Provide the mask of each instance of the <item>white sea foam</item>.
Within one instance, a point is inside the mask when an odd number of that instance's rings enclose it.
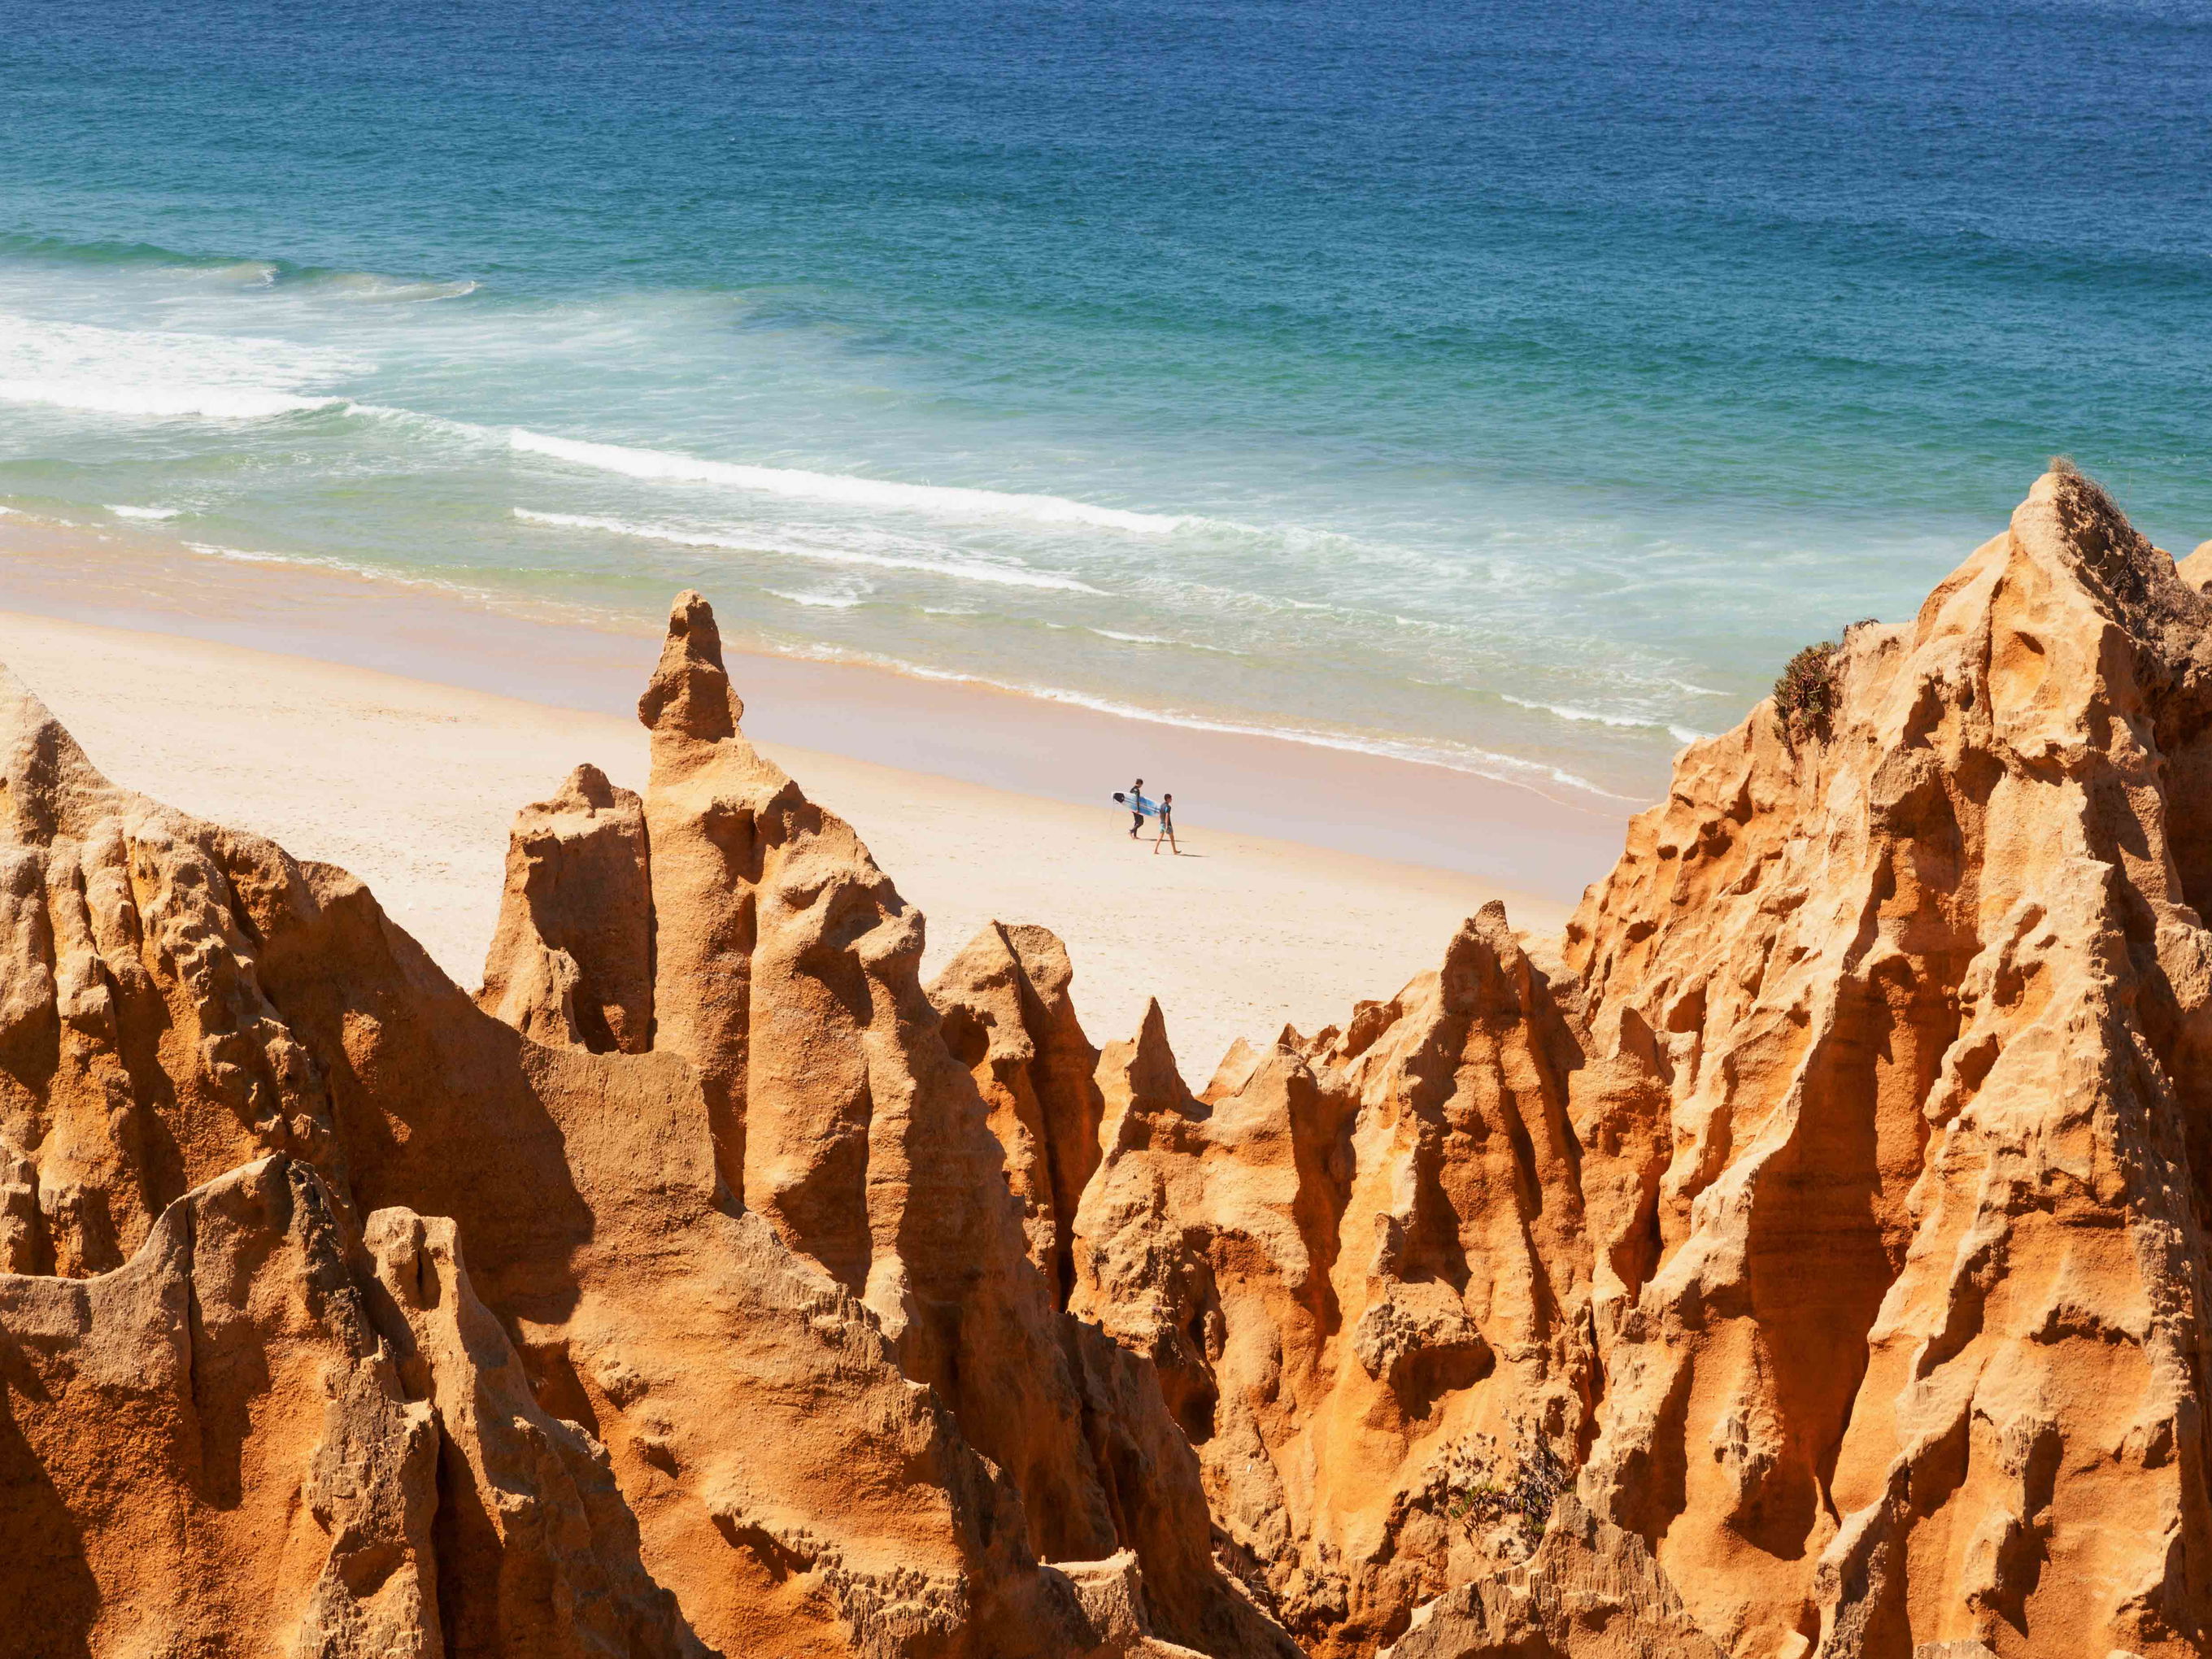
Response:
[[[1100,591],[1066,575],[977,561],[950,559],[911,554],[886,554],[787,538],[747,537],[641,523],[607,517],[544,512],[518,507],[512,510],[518,520],[551,527],[593,531],[682,545],[799,557],[824,562],[880,568],[912,570],[964,580],[1005,586],[1097,594]]]
[[[1703,740],[1709,733],[1667,721],[1632,716],[1610,714],[1536,701],[1501,691],[1500,698],[1522,708],[1548,714],[1570,721],[1596,723],[1620,729],[1663,731],[1681,744]]]
[[[327,565],[335,562],[313,558],[295,557],[240,549],[217,544],[188,541],[183,544],[190,550],[206,556],[246,562],[278,564]]]
[[[1101,628],[1091,627],[1085,630],[1101,637],[1118,641],[1145,645],[1177,647],[1224,654],[1243,655],[1247,654],[1231,647],[1161,636],[1128,633]]]
[[[195,385],[130,386],[88,381],[0,379],[0,401],[34,404],[123,416],[154,418],[201,417],[216,419],[257,420],[283,414],[339,406],[343,399],[306,397],[283,392]]]
[[[150,507],[121,504],[106,504],[106,510],[122,518],[142,520],[166,520],[179,516],[182,509]]]
[[[397,586],[429,588],[482,602],[490,597],[483,591],[435,576],[396,570],[326,556],[272,553],[236,548],[225,545],[187,541],[181,544],[195,553],[237,562],[285,566],[331,571]]]
[[[508,448],[503,430],[408,409],[346,399],[343,406],[346,415],[434,436],[447,441],[474,447],[490,447],[504,452]]]
[[[1504,701],[1533,711],[1546,713],[1566,720],[1581,723],[1595,723],[1621,729],[1672,730],[1665,722],[1645,717],[1607,714],[1527,698],[1502,691],[1499,696]]]
[[[763,590],[772,596],[801,606],[843,610],[855,608],[864,602],[860,596],[811,594],[768,588]]]
[[[1198,584],[1188,584],[1188,590],[1209,593],[1238,605],[1256,606],[1272,610],[1285,606],[1296,611],[1322,612],[1338,617],[1378,623],[1387,622],[1401,628],[1431,633],[1468,635],[1477,632],[1463,623],[1431,617],[1418,617],[1361,605],[1309,600],[1233,587],[1211,587]]]
[[[1182,516],[1133,512],[1060,497],[952,486],[937,486],[707,459],[663,451],[567,439],[514,428],[509,440],[515,450],[644,480],[720,484],[791,498],[964,518],[1020,518],[1043,523],[1085,524],[1138,533],[1164,534],[1203,521]]]
[[[361,372],[366,366],[344,353],[277,340],[160,330],[127,330],[52,321],[0,312],[0,401],[69,408],[137,418],[251,420],[341,405],[344,400],[320,391],[333,380]]]

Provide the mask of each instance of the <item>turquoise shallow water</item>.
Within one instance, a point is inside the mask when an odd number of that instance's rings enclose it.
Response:
[[[1862,615],[1899,616],[2005,514],[2054,450],[2098,472],[2165,546],[2212,536],[2205,459],[2212,321],[2212,25],[2184,5],[1404,5],[1211,3],[769,5],[225,6],[216,17],[131,3],[0,6],[0,502],[20,514],[160,535],[232,558],[321,561],[644,623],[685,583],[714,596],[732,635],[772,649],[876,659],[1198,723],[1276,730],[1519,778],[1648,794],[1681,739],[1734,721],[1797,645]]]

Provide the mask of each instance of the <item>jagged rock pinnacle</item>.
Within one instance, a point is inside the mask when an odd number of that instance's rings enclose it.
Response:
[[[744,704],[732,686],[723,661],[720,635],[710,604],[695,590],[681,592],[672,605],[662,654],[637,708],[641,722],[659,737],[680,738],[709,744],[734,735],[743,718]]]

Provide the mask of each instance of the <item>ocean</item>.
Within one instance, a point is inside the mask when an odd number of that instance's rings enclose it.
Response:
[[[645,629],[682,586],[705,590],[736,643],[969,679],[1150,718],[1402,756],[1533,785],[1650,798],[1682,743],[1738,720],[1795,648],[1863,616],[1898,618],[2005,516],[2053,452],[2100,476],[2154,540],[2182,552],[2212,533],[2212,13],[2200,4],[1342,3],[1340,0],[902,0],[884,3],[5,3],[0,9],[0,509],[245,562],[349,568],[498,605]]]

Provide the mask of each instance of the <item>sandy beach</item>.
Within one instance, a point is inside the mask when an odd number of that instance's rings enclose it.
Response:
[[[754,657],[732,659],[756,738],[819,800],[854,822],[882,865],[927,915],[932,971],[988,920],[1042,922],[1066,939],[1077,969],[1077,1002],[1095,1042],[1127,1035],[1157,996],[1185,1069],[1202,1080],[1234,1037],[1340,1022],[1357,999],[1384,997],[1436,962],[1457,922],[1491,897],[1503,897],[1517,927],[1553,933],[1620,836],[1619,822],[1456,773],[1213,734],[1155,727],[854,669]],[[101,546],[95,563],[18,521],[8,526],[0,594],[0,659],[45,699],[112,777],[197,813],[270,835],[300,856],[336,862],[362,876],[459,983],[474,988],[494,922],[509,821],[585,760],[633,788],[645,783],[645,733],[621,713],[651,664],[652,639],[535,623],[356,579],[189,567],[147,551]],[[1182,858],[1135,842],[1103,795],[1135,766],[1181,791]],[[362,657],[523,689],[522,697],[360,665]],[[64,604],[137,627],[33,613]],[[292,647],[265,651],[210,635],[226,632]],[[909,755],[922,770],[855,755]],[[1097,805],[1053,797],[1096,787]],[[1251,833],[1272,818],[1285,834]]]

